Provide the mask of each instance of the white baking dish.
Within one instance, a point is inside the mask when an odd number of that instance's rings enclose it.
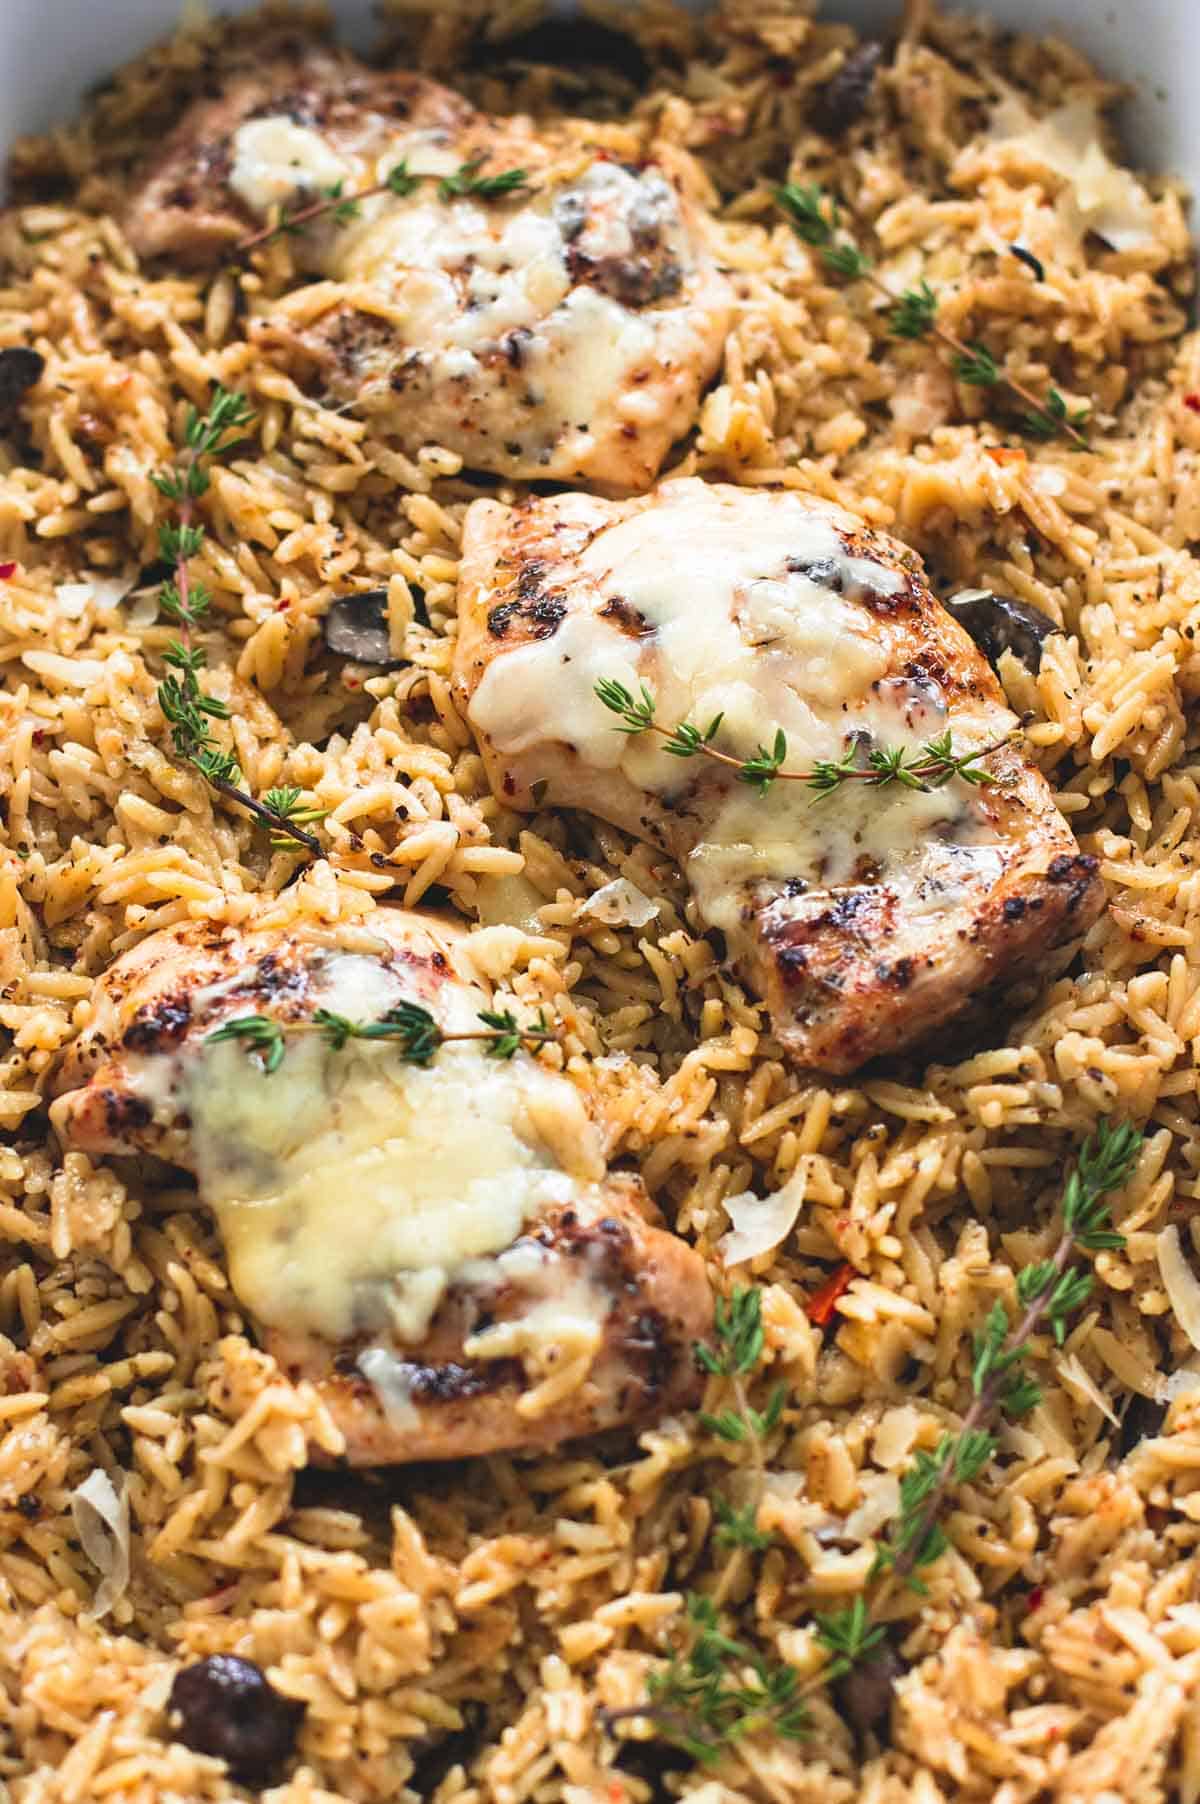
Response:
[[[968,9],[987,13],[1003,26],[1062,33],[1091,54],[1107,74],[1133,84],[1134,94],[1123,123],[1132,150],[1145,165],[1179,174],[1200,192],[1200,137],[1193,122],[1200,116],[1200,0],[989,0]],[[84,89],[172,28],[180,13],[179,0],[0,0],[0,147],[18,133],[45,127],[73,114]],[[827,0],[825,10],[831,15],[878,26],[895,17],[901,0]],[[373,14],[372,0],[336,0],[335,8],[355,42],[369,41]],[[222,12],[246,11],[255,0],[221,0]]]

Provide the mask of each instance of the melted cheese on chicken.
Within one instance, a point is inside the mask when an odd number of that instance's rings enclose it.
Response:
[[[272,1072],[239,1041],[204,1042],[176,1060],[167,1080],[175,1105],[187,1114],[200,1193],[213,1209],[226,1247],[235,1294],[259,1321],[339,1342],[382,1333],[406,1343],[421,1340],[450,1283],[487,1281],[479,1262],[510,1247],[528,1221],[551,1205],[591,1195],[606,1172],[597,1133],[572,1082],[521,1054],[509,1062],[489,1059],[479,1044],[446,1045],[426,1068],[405,1063],[392,1041],[351,1041],[336,1051],[318,1034],[294,1034],[280,1068]],[[448,1034],[477,1031],[491,997],[476,982],[466,953],[455,947],[455,970],[429,995],[408,969],[359,952],[317,949],[311,963],[308,1001],[354,1021],[376,1021],[402,1001],[420,1001]],[[208,998],[214,1025],[238,1012],[235,992],[219,984]],[[163,1073],[134,1073],[133,1094],[162,1095]]]
[[[983,659],[925,588],[914,556],[813,497],[726,488],[689,479],[664,483],[651,499],[616,505],[575,494],[519,504],[476,503],[468,513],[460,580],[458,678],[497,793],[510,806],[585,806],[661,846],[682,862],[702,926],[719,929],[743,974],[770,995],[784,1040],[816,1062],[846,1068],[921,1029],[938,987],[942,1006],[962,1006],[973,983],[1035,939],[1035,916],[1048,928],[1061,912],[1048,896],[1021,892],[1061,856],[1079,888],[1066,910],[1089,919],[1099,895],[1041,778],[1008,747],[991,754],[989,786],[881,787],[853,778],[827,798],[782,775],[764,795],[738,779],[736,767],[671,755],[660,732],[625,733],[595,692],[601,678],[652,694],[660,728],[691,722],[726,758],[744,762],[786,735],[785,772],[899,747],[910,757],[949,730],[956,754],[1002,746],[1017,725]],[[993,937],[963,915],[1007,907]]]
[[[208,254],[215,243],[234,242],[282,208],[294,213],[325,193],[361,196],[352,215],[313,219],[289,241],[299,267],[326,278],[274,303],[254,304],[251,332],[272,355],[308,362],[329,398],[377,417],[409,446],[444,444],[475,467],[523,477],[582,478],[628,489],[648,485],[670,444],[691,427],[702,387],[715,370],[732,315],[732,290],[714,261],[702,212],[682,188],[687,156],[671,150],[664,165],[616,161],[582,121],[536,130],[527,119],[490,120],[419,76],[369,74],[346,60],[315,52],[298,68],[289,62],[231,82],[226,96],[194,107],[135,197],[127,227],[142,251]],[[508,195],[441,194],[438,181],[472,162],[491,174],[523,168],[527,188]],[[412,177],[411,191],[371,193],[400,166]]]
[[[707,1292],[698,1256],[649,1222],[650,1207],[637,1181],[608,1174],[599,1131],[576,1084],[526,1052],[499,1061],[471,1040],[493,1000],[486,973],[512,965],[494,931],[471,934],[434,920],[381,908],[366,928],[211,929],[199,923],[155,935],[119,961],[99,987],[95,1019],[69,1053],[53,1118],[62,1137],[93,1152],[151,1150],[191,1167],[220,1230],[234,1293],[281,1361],[330,1387],[358,1460],[446,1456],[585,1433],[691,1393],[695,1380],[688,1348],[706,1324]],[[394,1039],[351,1039],[335,1049],[313,1026],[319,1009],[361,1024],[379,1022],[404,1002],[425,1008],[448,1037],[425,1067],[406,1063]],[[283,1027],[285,1054],[275,1070],[243,1039],[213,1040],[217,1028],[254,1013]],[[575,1373],[564,1399],[548,1412],[541,1387]]]
[[[665,750],[661,736],[622,734],[595,692],[600,678],[615,678],[636,695],[644,682],[655,696],[661,723],[722,721],[715,744],[733,757],[749,758],[782,727],[791,769],[841,757],[852,734],[865,744],[912,745],[945,730],[948,707],[927,681],[893,674],[863,597],[894,598],[906,587],[903,574],[849,552],[830,519],[776,509],[749,532],[740,498],[700,482],[679,482],[658,491],[664,506],[639,512],[590,537],[575,561],[578,586],[591,599],[553,632],[491,660],[470,702],[470,721],[505,758],[519,757],[529,785],[552,777],[556,742],[568,743],[592,769],[613,771],[668,806],[687,789],[696,771]],[[884,792],[847,784],[834,801],[817,804],[807,786],[780,781],[765,799],[742,784],[728,787],[688,855],[687,872],[705,923],[736,937],[745,933],[744,892],[759,879],[843,886],[867,863],[896,863],[908,848],[921,853],[930,833],[953,824],[959,843],[976,831],[973,796],[960,785],[926,792],[897,786]],[[955,722],[955,738],[962,752],[995,740],[1017,723],[993,709]],[[687,529],[681,532],[677,506],[687,507]]]
[[[478,1046],[447,1046],[427,1069],[404,1065],[388,1042],[351,1042],[336,1053],[317,1036],[296,1036],[279,1071],[270,1073],[236,1041],[208,1045],[188,1062],[179,1095],[190,1116],[196,1175],[221,1228],[236,1294],[259,1320],[340,1341],[386,1329],[404,1341],[420,1340],[449,1283],[458,1279],[467,1263],[509,1248],[531,1216],[604,1177],[596,1133],[571,1082],[523,1058],[504,1063],[484,1058]],[[437,1014],[447,1031],[471,1031],[487,998],[467,985],[446,985]],[[326,996],[340,988],[337,959],[318,973],[317,1006],[343,1010]],[[382,986],[368,1020],[405,997],[400,978]]]

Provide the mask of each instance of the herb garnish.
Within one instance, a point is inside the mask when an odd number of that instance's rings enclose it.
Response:
[[[733,1404],[717,1413],[701,1412],[698,1419],[704,1430],[727,1443],[748,1445],[754,1477],[751,1497],[739,1507],[718,1495],[712,1499],[719,1543],[759,1551],[771,1540],[757,1528],[757,1514],[765,1490],[765,1438],[779,1425],[786,1396],[786,1387],[781,1383],[774,1387],[762,1412],[750,1406],[743,1380],[758,1367],[766,1342],[761,1313],[761,1291],[753,1287],[734,1287],[727,1303],[718,1298],[714,1308],[715,1349],[698,1342],[693,1349],[696,1362],[707,1375],[726,1380]]]
[[[997,780],[980,762],[1010,742],[1007,737],[963,754],[955,751],[950,730],[923,743],[919,748],[874,746],[863,756],[858,744],[854,742],[838,760],[817,760],[809,770],[784,770],[788,744],[783,728],[777,728],[770,747],[762,746],[747,760],[719,751],[713,743],[725,717],[719,713],[704,728],[686,720],[667,728],[656,721],[657,698],[643,681],[638,698],[619,681],[605,678],[595,684],[595,695],[623,723],[614,730],[633,736],[649,731],[665,738],[664,752],[686,760],[699,755],[736,770],[738,778],[765,796],[776,780],[797,781],[815,790],[819,796],[828,795],[848,781],[859,781],[875,788],[897,783],[906,788],[924,791],[939,788],[957,777],[974,786],[989,785]]]
[[[487,158],[481,155],[461,164],[456,172],[441,179],[438,184],[438,198],[444,201],[458,196],[475,195],[484,198],[496,198],[522,190],[529,186],[527,172],[522,168],[512,168],[487,177],[478,174]]]
[[[410,171],[406,158],[397,163],[382,180],[352,194],[345,194],[342,180],[320,190],[320,199],[291,213],[282,208],[276,222],[241,239],[235,248],[242,254],[283,236],[297,235],[314,221],[329,214],[336,225],[347,224],[360,215],[362,201],[387,192],[406,199],[424,181],[436,181],[438,197],[443,201],[468,194],[487,199],[502,197],[529,188],[528,171],[517,167],[489,175],[478,174],[486,158],[479,156],[463,163],[452,174],[443,176]]]
[[[480,1011],[478,1018],[485,1025],[479,1030],[446,1032],[424,1006],[403,1001],[377,1020],[361,1022],[324,1008],[317,1008],[310,1019],[284,1023],[260,1013],[233,1018],[205,1036],[207,1044],[243,1039],[258,1056],[267,1075],[278,1070],[285,1056],[287,1035],[316,1031],[333,1051],[339,1051],[351,1040],[396,1042],[401,1062],[428,1067],[439,1048],[447,1043],[482,1042],[486,1056],[510,1061],[523,1045],[539,1046],[556,1039],[556,1034],[543,1009],[532,1025],[522,1026],[510,1011]]]
[[[954,369],[958,379],[982,388],[1003,385],[1026,403],[1027,411],[1020,416],[1020,427],[1030,436],[1046,440],[1062,435],[1086,449],[1087,408],[1070,410],[1060,392],[1052,386],[1045,400],[1002,369],[980,344],[969,345],[940,322],[938,298],[925,280],[897,295],[879,278],[866,254],[845,236],[839,204],[818,186],[789,183],[773,187],[773,197],[800,238],[818,251],[825,267],[845,280],[864,280],[889,303],[889,328],[893,336],[914,340],[931,335],[954,353]],[[1045,271],[1033,255],[1012,244],[1011,250],[1042,281]]]
[[[288,830],[288,824],[310,823],[324,819],[331,811],[326,807],[306,805],[303,801],[303,792],[296,786],[284,786],[270,789],[263,796],[263,804],[279,821],[281,830],[272,833],[271,842],[273,849],[286,850],[295,838]]]
[[[151,479],[158,491],[175,506],[175,519],[158,527],[160,557],[174,568],[158,592],[161,612],[179,627],[179,635],[162,654],[170,672],[157,687],[157,701],[169,726],[175,755],[195,768],[213,789],[242,806],[273,831],[300,843],[313,854],[320,853],[320,843],[296,823],[297,807],[272,805],[272,799],[293,794],[274,790],[262,803],[243,790],[236,757],[220,745],[210,730],[210,720],[230,718],[230,707],[201,687],[200,674],[207,664],[205,649],[195,644],[193,635],[211,608],[211,593],[191,577],[190,564],[204,543],[204,528],[195,519],[196,504],[211,486],[207,461],[239,442],[239,429],[251,424],[254,415],[243,394],[216,386],[206,415],[190,405],[186,416],[184,457],[168,470],[152,474]]]
[[[756,1526],[765,1486],[764,1439],[780,1422],[787,1387],[775,1386],[763,1412],[750,1407],[743,1382],[759,1364],[765,1346],[761,1291],[753,1287],[733,1289],[727,1303],[718,1299],[714,1314],[715,1349],[697,1342],[693,1353],[704,1371],[729,1383],[734,1405],[717,1414],[701,1413],[699,1420],[708,1432],[727,1442],[749,1444],[754,1468],[753,1495],[740,1509],[719,1495],[714,1497],[715,1539],[733,1550],[713,1595],[690,1593],[686,1603],[686,1645],[647,1680],[647,1703],[601,1713],[606,1728],[630,1720],[652,1721],[667,1739],[701,1763],[713,1762],[727,1746],[751,1734],[768,1731],[792,1740],[805,1736],[809,1725],[796,1672],[784,1663],[770,1661],[722,1631],[720,1604],[746,1555],[771,1545],[771,1536]]]
[[[769,1661],[721,1630],[719,1610],[711,1598],[693,1593],[687,1597],[688,1647],[647,1680],[648,1703],[603,1714],[606,1727],[631,1718],[652,1721],[673,1744],[702,1764],[712,1763],[732,1744],[752,1734],[767,1731],[787,1739],[801,1739],[808,1733],[809,1716],[799,1695],[799,1680],[795,1670],[783,1663]]]
[[[835,1612],[819,1613],[814,1618],[814,1630],[817,1641],[832,1656],[821,1672],[821,1683],[830,1684],[842,1677],[883,1641],[886,1631],[883,1625],[872,1622],[867,1598],[860,1593],[849,1606]]]
[[[914,1585],[916,1572],[939,1558],[949,1544],[936,1519],[949,1487],[976,1477],[996,1450],[996,1439],[984,1425],[996,1415],[1021,1416],[1041,1402],[1041,1389],[1022,1369],[1032,1336],[1048,1324],[1058,1346],[1066,1339],[1067,1319],[1088,1299],[1094,1283],[1092,1271],[1070,1263],[1077,1248],[1093,1251],[1122,1248],[1125,1238],[1110,1227],[1107,1195],[1124,1184],[1134,1169],[1143,1140],[1142,1132],[1126,1124],[1114,1128],[1102,1120],[1095,1135],[1085,1143],[1064,1191],[1061,1234],[1052,1256],[1020,1271],[1016,1294],[1024,1311],[1014,1325],[1002,1301],[995,1302],[974,1342],[973,1399],[956,1435],[944,1435],[933,1453],[919,1452],[901,1484],[901,1511],[888,1539],[878,1546],[874,1571],[890,1571]]]
[[[1046,406],[1023,414],[1020,419],[1021,428],[1027,436],[1043,441],[1050,440],[1061,431],[1073,432],[1087,422],[1087,408],[1071,412],[1060,392],[1051,388]]]
[[[957,356],[954,363],[954,372],[957,379],[965,384],[983,387],[994,386],[1000,379],[999,368],[992,354],[980,342],[973,342],[966,353]]]
[[[756,1412],[749,1406],[741,1380],[757,1368],[766,1343],[761,1314],[761,1291],[752,1287],[734,1287],[727,1304],[717,1298],[714,1311],[715,1350],[699,1342],[694,1347],[695,1359],[705,1373],[728,1380],[737,1406],[716,1416],[700,1412],[701,1425],[719,1438],[733,1442],[764,1438],[779,1422],[786,1390],[782,1384],[775,1387],[764,1413]]]
[[[1014,1324],[1002,1302],[995,1302],[975,1340],[971,1384],[974,1398],[956,1433],[944,1435],[933,1452],[919,1450],[901,1481],[900,1512],[887,1539],[877,1544],[870,1580],[888,1575],[874,1600],[862,1593],[838,1610],[813,1614],[812,1636],[829,1658],[802,1686],[792,1668],[769,1662],[721,1630],[720,1605],[736,1561],[771,1542],[756,1522],[763,1491],[762,1437],[781,1417],[782,1387],[761,1413],[749,1408],[741,1382],[762,1356],[761,1292],[737,1289],[716,1311],[717,1349],[695,1348],[703,1369],[732,1383],[736,1408],[699,1418],[706,1430],[730,1441],[752,1440],[759,1468],[755,1502],[739,1511],[715,1498],[716,1538],[734,1549],[714,1595],[688,1596],[688,1644],[647,1681],[647,1703],[601,1714],[606,1727],[631,1718],[652,1721],[664,1737],[705,1764],[742,1737],[762,1730],[797,1739],[807,1732],[806,1695],[880,1659],[888,1628],[876,1615],[891,1581],[899,1577],[917,1592],[925,1589],[919,1575],[951,1546],[937,1519],[951,1489],[978,1476],[999,1446],[989,1426],[997,1416],[1019,1417],[1041,1401],[1040,1387],[1023,1369],[1035,1334],[1047,1325],[1060,1346],[1066,1338],[1068,1319],[1091,1295],[1093,1273],[1072,1263],[1076,1248],[1092,1251],[1120,1248],[1125,1239],[1111,1227],[1107,1196],[1129,1180],[1144,1138],[1139,1129],[1102,1123],[1083,1147],[1063,1194],[1061,1232],[1052,1255],[1019,1273],[1016,1292],[1023,1311]]]

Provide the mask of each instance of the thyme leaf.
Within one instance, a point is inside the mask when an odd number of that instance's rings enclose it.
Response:
[[[756,1287],[735,1287],[727,1301],[718,1297],[714,1309],[714,1331],[717,1344],[715,1350],[697,1343],[696,1358],[702,1370],[713,1376],[730,1377],[749,1375],[757,1367],[765,1347],[765,1334],[761,1311],[761,1293]]]
[[[1045,405],[1029,410],[1020,416],[1019,426],[1027,436],[1044,443],[1064,431],[1081,440],[1090,413],[1086,406],[1071,411],[1058,388],[1051,388]]]
[[[232,1019],[207,1035],[206,1042],[213,1043],[240,1039],[259,1054],[264,1070],[269,1074],[274,1073],[283,1062],[286,1051],[283,1026],[277,1021],[260,1013]]]
[[[384,184],[388,191],[402,198],[408,197],[416,190],[422,178],[410,172],[406,158],[402,158],[388,173],[384,179]]]
[[[262,798],[264,807],[279,818],[282,825],[281,830],[273,833],[271,839],[272,849],[285,850],[293,843],[287,829],[288,824],[308,824],[322,820],[331,812],[327,807],[304,805],[302,798],[302,790],[293,786],[283,786],[267,790]]]
[[[687,1645],[661,1670],[649,1675],[647,1703],[603,1715],[609,1728],[623,1719],[654,1721],[662,1734],[701,1764],[712,1764],[725,1749],[752,1734],[769,1732],[786,1739],[801,1739],[809,1732],[809,1715],[799,1695],[799,1681],[793,1668],[758,1657],[748,1646],[724,1632],[718,1607],[710,1597],[692,1593],[686,1601]]]
[[[885,1639],[886,1628],[871,1621],[866,1597],[860,1593],[849,1606],[834,1612],[816,1614],[813,1620],[816,1641],[832,1656],[822,1674],[823,1682],[832,1683],[849,1671]]]
[[[438,184],[438,197],[444,201],[457,196],[474,195],[483,198],[497,198],[525,189],[529,186],[527,170],[520,168],[513,168],[491,175],[482,175],[478,173],[486,159],[480,155],[463,163],[456,172],[441,179]]]
[[[868,276],[871,268],[869,260],[857,247],[846,242],[825,246],[821,251],[822,262],[832,272],[850,281]]]
[[[751,1447],[754,1477],[753,1495],[740,1505],[714,1494],[715,1540],[732,1551],[714,1595],[689,1594],[686,1605],[684,1645],[647,1681],[647,1701],[629,1708],[602,1713],[608,1728],[628,1719],[653,1722],[661,1735],[699,1762],[709,1764],[735,1742],[760,1732],[797,1740],[809,1732],[809,1719],[794,1669],[762,1657],[723,1629],[720,1603],[743,1558],[771,1546],[772,1537],[756,1521],[764,1492],[763,1439],[781,1420],[786,1393],[784,1385],[776,1386],[763,1412],[749,1407],[742,1383],[760,1364],[765,1345],[761,1290],[739,1286],[714,1306],[714,1346],[696,1343],[695,1360],[709,1376],[726,1381],[733,1394],[733,1404],[718,1414],[700,1414],[700,1423],[722,1440]]]
[[[713,1497],[713,1511],[718,1523],[714,1538],[720,1543],[745,1547],[758,1552],[771,1545],[772,1537],[770,1533],[757,1529],[757,1505],[749,1505],[739,1508],[731,1504],[723,1496],[717,1495]]]
[[[805,242],[816,247],[824,247],[833,244],[840,219],[837,203],[815,184],[809,185],[788,183],[776,186],[772,191],[775,201],[784,210],[795,233]]]
[[[893,337],[909,340],[923,338],[933,330],[937,319],[938,303],[936,296],[926,280],[922,279],[916,287],[904,291],[895,301],[889,317],[889,329]]]
[[[957,354],[954,363],[954,372],[957,379],[965,384],[981,387],[996,386],[1001,380],[1001,373],[997,362],[985,346],[976,341],[971,343],[967,354]]]

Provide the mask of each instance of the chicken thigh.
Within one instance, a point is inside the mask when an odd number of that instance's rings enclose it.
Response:
[[[517,477],[583,481],[629,490],[649,486],[671,444],[692,426],[701,390],[718,367],[731,317],[732,290],[713,259],[702,212],[680,185],[686,156],[628,165],[599,147],[586,121],[536,129],[527,118],[494,119],[423,76],[371,71],[350,57],[309,47],[251,69],[228,69],[219,96],[196,101],[132,196],[125,229],[140,254],[200,264],[229,254],[282,206],[294,213],[335,192],[348,202],[294,231],[292,253],[302,270],[326,279],[254,308],[250,336],[296,369],[320,398],[371,416],[410,452],[432,443],[457,451],[471,468]],[[488,180],[516,171],[523,183],[489,193]],[[393,187],[347,203],[391,178]]]
[[[234,1293],[287,1373],[313,1380],[332,1408],[353,1464],[455,1458],[502,1449],[541,1447],[687,1405],[699,1384],[692,1349],[711,1327],[711,1300],[699,1255],[660,1226],[639,1178],[607,1171],[599,1130],[574,1082],[525,1051],[500,1060],[475,1038],[492,993],[473,962],[473,935],[435,919],[381,907],[363,925],[220,928],[200,922],[154,934],[118,961],[101,982],[93,1020],[68,1053],[51,1117],[63,1142],[97,1154],[152,1152],[193,1170],[222,1235]],[[445,1038],[424,1065],[406,1061],[403,1042],[378,1037],[333,1044],[321,1021],[388,1024],[412,1004],[429,1013]],[[220,1027],[253,1014],[267,1023],[264,1039],[213,1039]]]
[[[960,1011],[977,991],[1087,927],[1102,905],[1095,859],[1081,854],[1042,777],[1009,740],[1017,724],[987,663],[929,590],[916,555],[816,497],[683,481],[664,483],[651,498],[617,504],[574,493],[507,506],[484,500],[468,510],[460,572],[456,680],[498,799],[518,810],[543,805],[587,809],[663,849],[683,866],[702,927],[719,930],[743,981],[767,1002],[777,1036],[797,1063],[841,1073],[919,1038]],[[847,777],[828,795],[782,774],[761,793],[735,766],[775,747],[778,730],[786,736],[785,773],[846,759],[862,771],[883,748],[915,750],[949,732],[954,756],[995,746],[978,764],[990,781],[912,787]],[[648,689],[659,729],[685,722],[705,733],[720,716],[710,747],[732,761],[670,755],[664,731],[627,732],[595,690],[607,678],[636,700]]]

